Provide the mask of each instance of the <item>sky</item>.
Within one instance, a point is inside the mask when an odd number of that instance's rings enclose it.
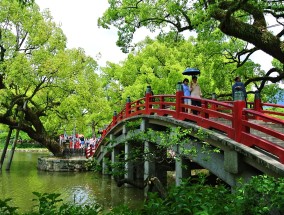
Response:
[[[100,66],[105,66],[107,61],[118,63],[126,58],[126,54],[123,54],[119,47],[116,46],[116,42],[118,38],[115,28],[109,29],[105,29],[97,27],[97,21],[99,17],[101,17],[108,7],[108,0],[34,0],[40,6],[41,10],[49,9],[56,23],[61,25],[62,30],[67,37],[67,48],[83,48],[86,54],[94,58]],[[266,70],[270,69],[271,65],[271,57],[263,52],[259,51],[252,55],[252,59],[263,66],[261,67]],[[134,43],[143,40],[148,35],[152,36],[154,35],[144,29],[135,33],[134,38]]]
[[[86,54],[92,57],[98,61],[99,65],[103,66],[108,61],[116,63],[125,59],[126,55],[122,53],[118,47],[116,46],[117,34],[115,29],[105,29],[97,27],[97,19],[101,16],[108,6],[107,0],[34,0],[40,7],[41,11],[48,8],[50,10],[55,22],[60,25],[64,33],[67,37],[67,48],[82,48],[85,50]],[[98,60],[99,53],[102,55]]]

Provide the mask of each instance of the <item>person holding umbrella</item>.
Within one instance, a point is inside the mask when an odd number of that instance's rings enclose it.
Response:
[[[188,81],[186,86],[185,86],[184,85],[185,80],[189,81],[188,80],[186,77],[183,82],[184,91],[184,95],[188,94],[189,95],[196,97],[201,97],[201,91],[199,85],[197,83],[197,76],[195,75],[200,75],[200,70],[195,68],[186,68],[184,72],[181,74],[185,75],[192,76],[192,81],[190,86],[189,89],[190,92],[187,92],[185,93],[186,87],[187,85],[188,87]],[[188,99],[191,101],[187,101],[188,102],[189,102],[195,105],[201,105],[199,99],[197,102],[195,99],[195,101]],[[193,113],[197,114],[197,111],[193,111]],[[187,112],[190,112],[190,108],[189,111]],[[185,102],[186,103],[186,101]]]
[[[191,85],[190,83],[191,96],[197,98],[201,98],[202,94],[201,89],[198,83],[197,82],[197,76],[193,75],[192,78]],[[192,99],[192,105],[197,106],[201,106],[201,101],[199,100]],[[198,113],[198,111],[194,110],[193,109],[193,114],[197,115]]]

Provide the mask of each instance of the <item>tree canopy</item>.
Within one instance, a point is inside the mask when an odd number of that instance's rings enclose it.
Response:
[[[219,1],[205,0],[200,1],[196,0],[181,0],[177,1],[173,0],[151,0],[147,1],[135,0],[109,0],[110,6],[104,14],[99,20],[99,25],[105,28],[109,28],[114,25],[118,30],[118,38],[117,45],[121,47],[124,52],[128,52],[130,47],[133,47],[132,40],[135,32],[140,28],[146,27],[152,31],[159,30],[160,34],[176,33],[177,35],[184,32],[192,31],[198,34],[198,40],[210,40],[218,44],[225,42],[230,39],[244,41],[244,47],[240,49],[233,53],[228,53],[224,48],[222,53],[230,54],[229,58],[237,63],[236,67],[241,67],[255,51],[262,50],[276,59],[283,65],[284,61],[283,37],[284,31],[282,27],[278,32],[276,26],[283,27],[283,2],[276,0],[223,0]],[[257,89],[261,91],[268,80],[275,84],[284,78],[283,66],[272,68],[261,75],[249,76],[245,77],[246,85],[253,83]],[[223,34],[215,35],[216,28]],[[277,75],[270,75],[273,73]]]
[[[82,132],[88,122],[102,123],[102,118],[96,113],[105,111],[109,112],[108,106],[105,98],[101,97],[102,91],[101,84],[98,79],[99,77],[96,72],[98,65],[92,58],[86,55],[82,49],[66,49],[66,37],[58,26],[53,22],[49,11],[40,12],[37,4],[29,4],[24,7],[17,0],[3,0],[0,4],[0,116],[0,123],[4,124],[12,128],[18,129],[27,133],[29,137],[39,142],[55,154],[61,154],[62,150],[57,141],[60,130],[63,134],[63,129],[71,129],[75,126]]]
[[[266,86],[267,80],[276,83],[284,77],[282,42],[283,31],[275,32],[266,19],[274,19],[278,26],[282,26],[282,6],[281,1],[244,0],[203,1],[191,0],[183,1],[165,0],[151,0],[147,1],[133,0],[109,0],[110,7],[99,20],[99,25],[108,28],[113,25],[117,27],[119,36],[117,44],[125,52],[131,51],[126,60],[121,64],[110,63],[104,68],[100,77],[96,71],[98,67],[97,62],[85,54],[83,49],[66,49],[66,43],[67,39],[60,28],[54,23],[48,9],[41,13],[33,0],[1,0],[0,6],[0,123],[27,133],[29,137],[41,143],[55,154],[60,154],[62,150],[57,141],[58,133],[76,128],[80,132],[86,131],[86,125],[91,127],[93,131],[104,124],[104,120],[111,117],[111,107],[118,111],[123,108],[127,97],[131,96],[131,100],[143,97],[147,85],[151,85],[155,94],[171,94],[175,92],[175,84],[183,79],[181,72],[187,67],[198,67],[206,76],[201,75],[199,81],[205,97],[209,97],[214,92],[223,97],[229,96],[231,83],[235,75],[243,76],[248,90],[252,87],[269,95],[275,94],[278,89],[277,84]],[[259,49],[274,57],[273,67],[268,71],[261,70],[260,65],[254,63],[249,57]],[[155,40],[147,38],[130,49],[134,33],[141,27],[146,27],[152,31],[159,30],[159,34]],[[187,37],[180,33],[192,30],[196,36]]]
[[[185,77],[182,73],[186,67],[200,68],[201,74],[198,79],[204,98],[212,98],[212,93],[216,93],[219,98],[223,100],[228,100],[232,99],[231,88],[234,82],[234,77],[237,75],[249,79],[253,79],[257,76],[261,76],[265,73],[259,68],[260,66],[249,59],[242,63],[242,66],[236,66],[242,62],[234,60],[231,56],[239,50],[243,48],[244,44],[238,40],[227,40],[222,43],[215,43],[214,40],[199,40],[193,37],[186,40],[182,38],[175,42],[169,40],[169,36],[159,36],[155,39],[147,38],[139,43],[134,51],[131,51],[126,59],[118,64],[108,63],[107,67],[103,68],[103,77],[112,87],[108,90],[114,103],[122,102],[116,110],[122,109],[128,96],[133,100],[143,97],[145,93],[146,86],[150,85],[155,95],[164,94],[174,94],[176,89],[177,82],[182,81]],[[271,98],[280,90],[278,85],[271,84],[262,86],[262,90],[265,92],[264,101],[275,101]],[[254,88],[258,85],[247,84],[246,89],[249,94],[249,100],[253,101]],[[213,35],[219,35],[218,29]]]
[[[125,101],[128,96],[135,100],[144,96],[147,84],[151,86],[154,94],[174,94],[176,90],[176,84],[185,78],[182,74],[182,72],[187,66],[199,68],[201,71],[201,75],[199,78],[199,82],[201,86],[204,97],[211,98],[213,92],[218,94],[218,95],[229,96],[231,95],[231,81],[233,78],[233,74],[226,72],[234,69],[234,65],[230,64],[226,64],[227,60],[224,56],[217,55],[212,58],[208,58],[207,55],[209,52],[205,50],[207,43],[196,43],[196,39],[192,37],[187,40],[183,40],[173,43],[161,38],[157,40],[147,39],[144,41],[140,42],[139,47],[136,51],[129,54],[126,60],[118,64],[109,63],[107,67],[103,69],[104,78],[105,78],[114,85],[120,85],[123,90],[120,93],[123,101]],[[252,75],[253,71],[252,68],[246,68]],[[237,47],[231,45],[231,50]],[[120,94],[116,92],[112,94]]]

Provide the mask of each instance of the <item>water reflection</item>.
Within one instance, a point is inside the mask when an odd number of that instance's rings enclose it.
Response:
[[[67,172],[45,172],[37,170],[37,158],[41,156],[46,156],[46,154],[21,152],[15,152],[14,159],[9,172],[5,171],[6,164],[4,163],[2,171],[0,174],[0,189],[0,199],[12,198],[13,206],[17,206],[20,207],[20,212],[26,212],[36,203],[31,200],[37,197],[31,193],[35,191],[42,193],[60,193],[63,200],[65,202],[81,204],[92,204],[93,202],[97,202],[104,206],[104,208],[111,208],[122,204],[126,204],[134,208],[141,207],[143,200],[143,191],[132,188],[122,187],[118,188],[113,180],[111,180],[109,176],[105,176],[92,172],[73,173]]]

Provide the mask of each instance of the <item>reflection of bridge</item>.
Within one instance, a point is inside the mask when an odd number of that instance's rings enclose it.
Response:
[[[177,184],[181,183],[180,179],[192,175],[193,169],[202,168],[207,170],[224,181],[232,187],[240,177],[246,180],[255,175],[266,174],[278,177],[284,175],[284,121],[278,118],[284,115],[279,111],[272,110],[275,106],[283,110],[284,106],[266,103],[262,103],[257,92],[254,102],[248,102],[246,108],[246,103],[239,96],[235,101],[226,102],[204,99],[200,99],[202,106],[188,106],[182,102],[185,97],[179,87],[175,95],[157,95],[153,96],[147,92],[145,97],[133,102],[127,101],[125,108],[119,113],[114,115],[112,121],[104,131],[101,140],[97,146],[94,156],[102,166],[103,173],[107,173],[108,170],[115,171],[114,165],[110,165],[122,160],[125,161],[124,168],[124,178],[131,180],[145,179],[149,176],[156,176],[160,179],[166,178],[166,171],[170,169],[175,171]],[[174,148],[176,154],[181,155],[179,159],[172,159],[174,165],[168,165],[157,159],[147,160],[142,158],[134,160],[128,159],[134,150],[138,149],[153,155],[159,149],[159,142],[154,143],[146,139],[138,141],[131,138],[131,132],[140,133],[148,130],[157,131],[164,131],[170,127],[178,127],[191,131],[190,136],[187,136],[186,143],[182,145],[177,141]],[[139,119],[139,123],[131,131],[126,123]],[[196,155],[184,153],[185,149],[190,150],[194,147],[197,151]],[[198,116],[187,112],[188,108],[199,111]],[[207,134],[202,140],[198,135],[201,130]],[[167,149],[162,152],[166,158]],[[204,146],[205,142],[207,146],[204,154]],[[270,108],[264,110],[264,106]],[[214,152],[216,148],[220,152]]]

